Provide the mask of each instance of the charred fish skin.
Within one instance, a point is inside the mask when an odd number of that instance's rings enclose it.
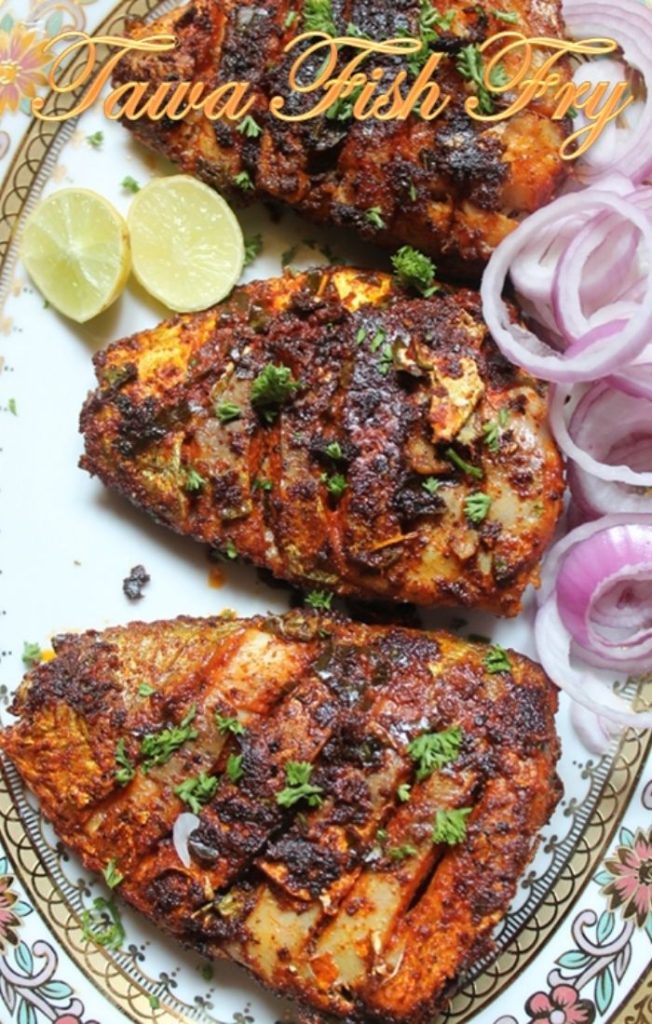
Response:
[[[337,617],[297,612],[270,619],[180,619],[57,638],[55,659],[28,672],[11,709],[19,720],[0,735],[0,742],[61,837],[95,872],[112,864],[122,897],[170,934],[208,957],[227,957],[245,966],[262,984],[297,1001],[307,1018],[326,1015],[360,1024],[423,1024],[445,1006],[456,976],[492,948],[491,931],[504,914],[562,789],[555,770],[560,748],[553,724],[558,694],[541,670],[525,657],[465,641],[451,634],[355,624]],[[185,867],[171,838],[176,817],[191,807],[199,822],[188,843],[189,865]]]
[[[284,102],[283,114],[294,117],[315,107],[319,95],[294,93],[288,86],[288,72],[301,48],[282,52],[292,38],[315,26],[311,0],[297,4],[279,0],[263,5],[235,0],[197,0],[149,24],[130,22],[129,33],[137,37],[157,32],[174,34],[179,44],[170,54],[128,55],[117,66],[114,85],[149,81],[152,92],[164,83],[203,82],[208,92],[234,80],[248,82],[254,101],[246,120],[211,120],[194,111],[181,120],[141,118],[122,121],[141,141],[237,202],[260,198],[287,204],[314,221],[350,229],[372,242],[393,248],[410,243],[436,258],[448,272],[468,280],[477,279],[493,250],[522,218],[552,200],[569,168],[559,154],[571,122],[550,120],[555,107],[549,93],[522,111],[494,124],[471,119],[463,106],[478,91],[469,70],[482,71],[483,58],[478,49],[487,38],[509,30],[527,36],[564,38],[560,0],[511,0],[505,13],[486,1],[471,6],[465,0],[435,1],[350,0],[323,5],[329,21],[320,27],[331,34],[356,34],[380,41],[409,35],[427,40],[430,53],[440,50],[443,56],[434,76],[449,104],[433,121],[413,115],[404,120],[353,120],[350,101],[339,101],[325,114],[303,122],[284,121],[270,113],[270,98],[278,95]],[[375,57],[364,62],[362,70],[385,67],[385,88],[406,64],[406,57]],[[483,115],[491,117],[514,102],[515,92],[492,100],[480,94]],[[521,66],[522,55],[507,58],[498,75],[504,81]],[[410,83],[422,64],[421,55],[407,61]],[[562,83],[570,72],[563,61],[556,68]],[[316,55],[311,73],[315,74],[323,56]]]
[[[538,579],[538,562],[551,538],[562,506],[564,482],[561,458],[547,430],[547,389],[501,358],[482,319],[479,297],[473,291],[444,289],[428,299],[411,297],[387,274],[333,267],[250,284],[235,290],[227,301],[201,314],[185,315],[113,344],[95,357],[98,384],[80,415],[86,450],[80,465],[173,530],[248,561],[305,590],[321,590],[360,599],[478,607],[503,615],[517,615],[525,587]]]

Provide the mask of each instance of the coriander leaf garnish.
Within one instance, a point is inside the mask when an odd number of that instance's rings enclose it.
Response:
[[[369,344],[369,348],[371,352],[376,352],[386,340],[386,333],[383,327],[379,327],[376,331]]]
[[[468,807],[449,810],[437,810],[435,818],[435,822],[432,834],[432,843],[441,844],[456,845],[463,841],[466,836],[467,827],[466,820],[473,808]]]
[[[410,784],[406,783],[402,783],[397,790],[397,799],[402,803],[407,802],[410,798],[411,792],[411,788]]]
[[[480,112],[488,115],[494,113],[494,101],[485,83],[483,56],[475,44],[470,44],[463,48],[457,58],[457,69],[462,77],[476,85]],[[508,80],[508,76],[504,67],[498,63],[492,70],[490,81],[492,86],[497,87],[504,85]]]
[[[242,766],[243,754],[239,754],[231,753],[227,759],[226,772],[227,777],[233,784],[237,784],[244,774],[244,770]]]
[[[134,194],[140,191],[140,186],[136,179],[129,175],[122,179],[121,187],[125,190]]]
[[[156,694],[157,692],[156,688],[152,686],[148,683],[144,682],[138,686],[138,692],[139,696],[147,697]]]
[[[195,493],[201,491],[205,485],[206,481],[197,470],[191,467],[187,471],[186,478],[184,484],[184,490],[189,493]]]
[[[517,12],[508,12],[494,9],[490,12],[495,18],[504,22],[513,24],[518,22],[519,18]]]
[[[358,328],[356,333],[355,340],[357,344],[361,344],[365,339],[367,335],[367,331],[366,327],[362,326]]]
[[[306,32],[312,31],[321,32],[332,36],[336,34],[336,28],[333,15],[331,0],[305,0],[303,11],[303,27]]]
[[[126,753],[125,746],[125,738],[120,738],[116,745],[115,756],[115,760],[117,767],[115,771],[115,778],[118,784],[124,786],[135,777],[135,767]]]
[[[403,287],[415,289],[425,297],[429,297],[437,291],[438,287],[435,283],[436,267],[432,260],[424,254],[410,246],[403,246],[392,258],[391,262],[396,276],[399,282]]]
[[[290,28],[298,16],[298,11],[289,11],[284,21],[283,26],[285,29]]]
[[[244,267],[248,267],[262,251],[263,245],[262,235],[259,233],[251,235],[246,235],[244,238],[245,255],[244,260]]]
[[[224,735],[228,733],[235,735],[241,735],[245,732],[245,728],[237,718],[233,716],[222,716],[219,712],[215,712],[215,720],[218,731]]]
[[[122,873],[116,868],[116,859],[112,858],[103,869],[102,872],[105,882],[109,888],[113,889],[120,884],[124,877]]]
[[[102,131],[96,131],[86,137],[86,142],[93,148],[98,149],[102,144],[104,139],[104,135]]]
[[[474,466],[460,456],[454,449],[449,447],[445,452],[445,455],[454,465],[465,473],[477,479],[483,479],[483,469]]]
[[[119,949],[126,936],[119,912],[113,898],[108,900],[103,897],[96,897],[93,901],[92,909],[85,909],[81,916],[81,921],[83,933],[86,938],[100,946],[113,950]]]
[[[253,190],[254,186],[251,176],[247,170],[243,170],[234,176],[232,180],[234,185],[244,191]]]
[[[251,402],[265,421],[270,424],[274,422],[278,415],[280,406],[293,396],[300,383],[293,378],[290,367],[268,363],[253,381],[251,389]]]
[[[339,441],[333,441],[326,445],[324,451],[325,455],[334,461],[341,461],[344,457],[343,451]]]
[[[391,860],[397,861],[401,861],[411,856],[417,855],[417,848],[410,844],[403,844],[399,846],[388,848],[387,855]]]
[[[237,126],[237,131],[248,138],[257,138],[261,134],[263,130],[252,115],[246,115],[239,123]]]
[[[286,786],[276,794],[276,802],[283,807],[291,807],[298,802],[305,799],[309,807],[319,807],[323,801],[323,791],[321,787],[310,783],[313,766],[308,762],[296,762],[290,761],[285,765]]]
[[[447,764],[453,761],[459,756],[463,735],[461,727],[457,725],[436,733],[423,733],[410,742],[407,749],[408,753],[417,766],[416,775],[417,781],[421,781]]]
[[[8,399],[7,406],[8,410],[12,415],[16,416],[18,415],[17,408],[17,404],[15,398],[12,397]]]
[[[309,593],[305,598],[305,604],[313,609],[322,610],[330,610],[333,598],[333,594],[327,591],[315,590]]]
[[[509,411],[505,408],[501,408],[495,420],[486,421],[483,425],[483,429],[484,441],[488,449],[492,452],[498,452],[502,430],[506,425],[509,419]]]
[[[347,481],[344,475],[340,473],[330,475],[323,472],[320,479],[325,485],[330,494],[339,499],[343,494],[347,487]]]
[[[25,641],[23,645],[22,660],[25,665],[29,668],[35,667],[37,665],[43,660],[43,653],[38,643]]]
[[[196,716],[196,705],[193,703],[179,725],[166,728],[158,732],[145,735],[141,743],[141,752],[143,756],[142,768],[146,773],[153,767],[162,765],[168,762],[175,752],[187,742],[198,737],[198,732],[190,724]]]
[[[271,491],[273,488],[273,481],[269,479],[265,478],[255,478],[252,484],[252,490],[261,490],[267,492]]]
[[[422,487],[429,495],[434,496],[438,492],[441,485],[440,481],[434,477],[427,477],[422,483]]]
[[[191,811],[196,814],[200,813],[202,807],[211,800],[217,790],[220,778],[201,772],[196,776],[185,780],[174,789],[174,793],[185,803],[189,806]]]
[[[512,668],[507,651],[500,644],[494,644],[485,657],[484,662],[484,666],[490,674],[495,674],[501,672],[509,672]]]
[[[478,524],[486,518],[492,503],[491,497],[485,493],[481,492],[474,492],[465,499],[464,506],[465,513],[468,519],[474,524]]]
[[[227,400],[223,400],[215,404],[215,413],[220,423],[225,424],[240,419],[242,415],[242,409],[236,404]]]
[[[376,206],[366,210],[364,215],[367,222],[373,227],[379,229],[383,229],[386,225],[382,215],[382,211],[380,207]]]

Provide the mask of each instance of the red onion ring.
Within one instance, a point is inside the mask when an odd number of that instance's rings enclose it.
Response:
[[[590,752],[600,756],[606,753],[614,736],[621,732],[606,719],[597,715],[592,711],[572,701],[570,713],[571,723],[576,733],[583,744]]]
[[[609,170],[621,171],[637,183],[643,181],[652,171],[652,22],[649,9],[638,0],[619,0],[617,6],[596,0],[565,0],[563,10],[566,29],[571,38],[584,39],[592,37],[613,38],[620,44],[626,62],[641,73],[645,81],[647,98],[636,126],[628,132],[621,130],[618,142],[618,155],[588,151],[580,160],[578,171],[585,180],[592,180]]]
[[[191,833],[197,829],[200,823],[199,817],[195,814],[188,812],[182,812],[175,820],[173,828],[173,842],[174,848],[180,860],[184,867],[189,868],[191,864],[191,859],[188,844]]]
[[[652,337],[652,271],[647,277],[643,296],[636,312],[626,323],[614,319],[595,327],[578,339],[564,352],[557,352],[530,330],[512,322],[502,294],[508,274],[524,252],[529,252],[533,243],[539,248],[542,233],[559,226],[568,216],[591,212],[595,214],[610,212],[638,229],[652,267],[652,222],[643,210],[612,192],[603,192],[592,189],[563,196],[532,215],[501,243],[492,256],[484,275],[481,288],[484,318],[498,346],[507,358],[540,378],[561,383],[592,380],[623,367],[638,357]],[[569,285],[579,290],[581,281],[579,267]]]

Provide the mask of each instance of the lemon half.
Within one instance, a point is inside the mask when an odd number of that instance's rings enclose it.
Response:
[[[237,219],[224,199],[206,185],[186,175],[177,175],[153,180],[135,195],[128,213],[134,273],[145,289],[169,308],[181,312],[191,312],[204,309],[218,302],[229,293],[241,274],[244,261],[244,240]]]
[[[79,188],[58,190],[39,204],[26,221],[21,243],[21,255],[27,271],[46,299],[63,314],[80,323],[86,322],[107,308],[122,292],[130,271],[130,256],[127,226],[124,220],[108,201],[93,191]]]

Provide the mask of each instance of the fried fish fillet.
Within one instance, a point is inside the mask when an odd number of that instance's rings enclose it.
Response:
[[[168,526],[233,556],[239,555],[304,589],[330,591],[357,598],[482,607],[500,614],[516,615],[524,587],[537,579],[538,561],[551,537],[561,506],[564,485],[561,458],[548,433],[546,387],[505,362],[489,337],[475,292],[446,290],[428,299],[409,297],[388,275],[332,268],[256,283],[237,289],[226,302],[200,314],[182,316],[118,342],[95,357],[99,386],[86,402],[81,418],[86,450],[80,464]]]
[[[151,83],[151,91],[175,88],[179,82],[205,83],[207,93],[231,81],[248,81],[254,102],[246,120],[210,120],[195,110],[179,121],[166,117],[122,122],[144,143],[237,202],[258,198],[285,203],[315,221],[353,229],[367,239],[392,248],[407,242],[438,258],[451,271],[466,278],[478,276],[496,245],[527,215],[550,201],[567,173],[559,152],[570,122],[550,120],[554,105],[549,93],[518,114],[497,123],[473,121],[464,110],[465,101],[477,90],[484,59],[476,48],[494,34],[509,31],[531,36],[563,37],[559,0],[508,0],[500,4],[462,0],[333,0],[274,0],[263,5],[254,0],[196,0],[148,24],[130,22],[127,29],[134,38],[161,32],[177,38],[177,48],[166,54],[131,54],[119,62],[113,85],[123,86],[132,81]],[[269,114],[270,98],[284,97],[284,113],[294,117],[313,108],[321,94],[302,94],[289,88],[288,73],[300,50],[283,51],[290,40],[305,31],[330,25],[327,31],[382,40],[410,35],[429,44],[417,57],[367,57],[360,70],[370,74],[377,67],[382,73],[379,91],[403,68],[409,70],[405,93],[430,52],[438,50],[445,55],[433,76],[451,103],[431,122],[413,114],[404,120],[352,119],[352,100],[340,99],[323,115],[301,122],[288,122]],[[483,114],[494,114],[514,100],[515,92],[493,98],[480,90]],[[503,80],[521,67],[522,56],[515,51],[495,76]],[[300,80],[313,79],[325,56],[316,53]],[[562,83],[569,72],[563,62],[557,69]],[[550,53],[534,49],[535,63]]]
[[[350,1023],[422,1024],[445,1005],[455,976],[492,950],[491,929],[504,915],[543,826],[562,793],[555,769],[560,748],[554,727],[557,691],[540,669],[525,657],[442,633],[355,624],[335,617],[293,612],[277,618],[175,620],[61,637],[55,641],[56,658],[28,673],[11,708],[20,720],[0,736],[0,742],[59,834],[93,871],[108,868],[123,898],[179,940],[208,957],[226,957],[245,965],[266,987],[297,1000],[306,1012],[329,1013]],[[197,814],[186,848],[176,848],[172,829],[182,811]]]

